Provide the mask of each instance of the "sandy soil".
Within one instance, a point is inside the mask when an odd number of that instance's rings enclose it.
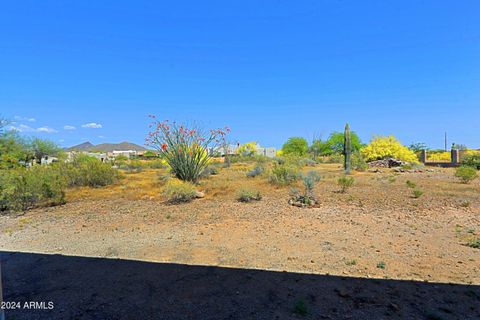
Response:
[[[337,166],[323,166],[318,169],[324,178],[315,191],[321,203],[317,208],[303,209],[287,205],[288,188],[273,188],[260,178],[250,179],[238,178],[238,186],[248,184],[261,190],[265,197],[259,202],[245,204],[235,201],[234,187],[225,187],[229,181],[244,175],[245,168],[223,169],[232,171],[216,176],[201,185],[208,197],[183,205],[167,205],[149,191],[134,195],[127,192],[137,177],[127,177],[126,185],[111,187],[114,192],[77,190],[69,196],[71,201],[63,206],[33,210],[23,215],[0,216],[0,247],[1,251],[47,253],[71,256],[113,258],[193,265],[200,265],[341,276],[425,281],[439,283],[473,284],[476,291],[480,283],[480,250],[465,245],[471,238],[480,235],[480,185],[477,181],[469,185],[455,183],[450,171],[442,170],[431,173],[365,173],[357,175],[355,186],[345,194],[339,193],[335,182],[339,172]],[[406,180],[414,181],[426,193],[420,199],[410,197],[411,190],[404,184]],[[145,177],[153,177],[152,173],[145,173]]]

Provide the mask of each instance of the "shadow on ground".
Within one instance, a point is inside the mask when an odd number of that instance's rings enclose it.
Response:
[[[210,319],[462,319],[480,319],[480,286],[454,285],[408,281],[382,280],[255,270],[183,265],[112,259],[11,252],[0,252],[2,261],[4,300],[22,302],[35,301],[54,302],[54,310],[19,309],[6,311],[6,319]]]

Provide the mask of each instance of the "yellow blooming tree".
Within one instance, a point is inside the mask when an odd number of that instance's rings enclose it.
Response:
[[[365,147],[361,149],[361,152],[365,157],[367,161],[370,161],[382,159],[390,157],[403,161],[413,163],[419,163],[418,159],[415,153],[406,147],[401,144],[394,136],[389,136],[387,137],[374,137],[369,144]]]
[[[237,153],[242,156],[252,156],[256,154],[257,147],[257,143],[255,142],[250,142],[243,144],[238,148]]]

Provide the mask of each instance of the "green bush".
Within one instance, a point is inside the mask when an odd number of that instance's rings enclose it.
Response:
[[[419,189],[413,189],[412,193],[413,197],[417,199],[418,198],[419,198],[423,195],[423,191],[422,191]]]
[[[331,155],[324,158],[324,162],[327,163],[344,163],[344,158],[343,154],[331,154]]]
[[[305,175],[303,177],[303,182],[305,189],[304,197],[312,197],[313,199],[313,190],[316,184],[320,181],[321,177],[318,172],[314,171],[310,171]]]
[[[260,193],[258,190],[248,189],[241,189],[240,191],[239,189],[237,196],[237,200],[241,202],[247,202],[258,201],[262,198]]]
[[[128,173],[140,173],[143,169],[144,166],[141,161],[137,160],[131,160],[128,162],[126,162],[119,165],[118,166],[119,169],[124,170]]]
[[[271,171],[269,178],[269,182],[273,184],[282,185],[288,185],[296,181],[301,177],[299,169],[295,166],[286,163],[284,164],[275,164]]]
[[[264,171],[264,170],[263,166],[259,165],[258,164],[255,168],[248,172],[247,172],[246,176],[249,177],[255,177],[261,175]]]
[[[473,180],[477,177],[477,170],[470,166],[465,166],[467,165],[456,168],[455,177],[459,178],[460,179],[462,183],[468,183]]]
[[[351,187],[354,183],[354,178],[349,176],[345,176],[347,175],[340,177],[338,180],[338,184],[341,188],[341,192],[344,193],[348,190],[347,189]]]
[[[101,162],[101,161],[93,157],[81,155],[76,157],[73,162],[56,164],[54,167],[58,167],[62,174],[65,178],[68,186],[82,186],[99,187],[108,185],[114,183],[119,177],[118,171],[111,166],[110,164]]]
[[[147,166],[152,169],[163,169],[167,167],[167,166],[163,161],[159,159],[155,159],[147,162]]]
[[[300,160],[300,164],[303,166],[314,166],[318,163],[312,159],[308,158],[305,158]]]
[[[212,175],[217,175],[219,172],[219,164],[210,164],[204,169],[200,175],[200,178],[207,178]]]
[[[467,246],[471,247],[472,248],[480,249],[480,239],[479,237],[475,237],[471,239],[467,242]]]
[[[61,204],[65,203],[65,180],[57,169],[53,167],[41,166],[35,166],[29,169],[21,168],[13,170],[2,170],[0,173],[0,211],[25,211],[29,209],[41,206],[48,206]]]
[[[480,170],[480,153],[477,154],[465,155],[462,161],[462,165],[471,167],[477,169],[475,170]]]
[[[409,180],[407,180],[406,183],[407,187],[408,187],[412,189],[416,188],[416,184],[413,182]]]
[[[176,203],[189,202],[195,198],[197,193],[195,186],[191,182],[186,182],[176,179],[168,180],[163,189],[163,196],[166,197],[168,202],[172,203]]]
[[[357,171],[365,171],[368,169],[368,165],[365,158],[361,153],[357,151],[358,152],[353,152],[351,156],[351,168]]]

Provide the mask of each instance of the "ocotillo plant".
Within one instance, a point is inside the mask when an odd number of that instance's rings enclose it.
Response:
[[[226,145],[226,136],[230,129],[228,128],[204,131],[199,128],[188,128],[184,125],[175,122],[161,121],[156,120],[155,115],[149,115],[155,121],[149,126],[154,129],[149,134],[146,140],[146,144],[151,146],[158,150],[161,156],[166,160],[172,171],[178,179],[195,183],[199,180],[200,175],[210,162],[212,155],[212,150],[215,151]]]
[[[345,172],[346,174],[350,174],[351,170],[351,147],[350,130],[348,122],[345,127],[344,136],[344,166]]]

